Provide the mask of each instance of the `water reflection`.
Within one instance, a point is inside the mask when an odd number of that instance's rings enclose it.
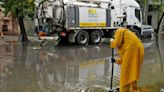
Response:
[[[28,44],[24,44],[24,46],[20,44],[10,44],[0,45],[0,51],[4,53],[0,53],[0,92],[105,92],[106,89],[110,87],[111,65],[109,60],[111,55],[111,49],[106,45],[99,46],[95,46],[91,45],[86,47],[77,46],[63,47],[52,47],[54,46],[46,47],[40,47],[39,44],[30,43]],[[141,81],[140,79],[142,90],[146,90],[150,86],[154,89],[160,90],[158,89],[163,86],[163,82],[160,80],[163,80],[163,60],[164,52],[161,48],[164,46],[162,38],[159,41],[159,46],[155,45],[155,42],[149,42],[145,44],[145,58],[143,66],[143,70],[141,76]],[[118,86],[119,76],[119,66],[115,64],[114,79],[114,86]],[[161,54],[161,59],[158,58]],[[153,85],[160,85],[157,87]],[[151,91],[154,92],[159,92],[157,91]],[[159,47],[159,50],[156,48]],[[147,91],[142,91],[145,92]]]
[[[40,47],[38,46],[34,47],[33,43],[28,43],[30,44],[1,45],[0,49],[2,53],[0,55],[1,59],[0,64],[1,77],[0,78],[1,82],[0,83],[1,84],[0,89],[1,92],[31,92],[35,91],[44,92],[80,92],[83,90],[89,90],[88,87],[92,87],[92,88],[96,86],[105,88],[109,87],[110,81],[110,68],[109,57],[111,54],[111,49],[106,46],[99,47],[99,46],[77,47],[70,48],[58,47],[53,48],[45,47]],[[116,76],[115,79],[117,79],[117,86],[118,84],[118,79]],[[119,75],[115,72],[115,76]]]
[[[96,85],[98,86],[98,85],[103,87],[105,88],[109,87],[110,81],[110,72],[109,68],[111,68],[109,62],[109,58],[106,58],[105,55],[101,55],[102,52],[104,48],[101,49],[97,47],[91,48],[87,48],[83,47],[81,48],[72,49],[62,50],[57,50],[55,54],[50,52],[51,51],[40,50],[39,53],[39,63],[37,63],[36,69],[38,73],[38,82],[37,82],[40,88],[46,92],[49,90],[48,92],[81,92],[81,91],[86,89],[91,86],[92,87]],[[91,53],[92,51],[93,49],[95,52],[95,56]],[[100,59],[99,60],[99,56],[103,57],[105,58]],[[117,80],[117,84],[118,86],[118,82]],[[106,48],[107,50],[109,49],[107,48]],[[53,88],[48,88],[51,87]]]
[[[155,38],[154,43],[151,47],[147,48],[146,47],[145,54],[145,58],[144,63],[142,69],[140,84],[141,88],[141,92],[160,92],[160,89],[163,88],[164,88],[164,73],[163,69],[164,65],[163,63],[164,63],[163,59],[164,53],[163,54],[164,50],[162,49],[164,45],[164,43],[163,45],[164,40],[161,39],[164,35],[160,34],[162,35],[156,35]]]
[[[161,51],[159,45],[162,45],[160,44],[159,43],[159,35],[156,35],[156,47],[157,51],[156,49],[157,53],[158,58],[157,56],[156,59],[157,61],[160,62],[161,67],[160,65],[161,68],[161,71],[163,71],[163,60],[161,55]],[[162,38],[163,37],[164,38],[163,36],[164,36],[164,35],[162,36],[162,33],[160,37]]]
[[[7,44],[3,45],[0,45],[0,53],[1,51],[0,56],[0,92],[5,92],[6,88],[7,88],[7,84],[6,81],[8,77],[8,75],[10,75],[11,74],[10,69],[10,68],[14,67],[12,66],[14,57],[13,58],[14,49],[13,51],[14,46]]]

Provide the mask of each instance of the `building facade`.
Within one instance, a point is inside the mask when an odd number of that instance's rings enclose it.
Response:
[[[148,7],[148,12],[147,21],[148,25],[152,25],[154,29],[155,28],[156,29],[158,25],[158,22],[161,16],[161,12],[159,11],[160,7],[161,3],[162,4],[161,0],[157,1],[158,2],[153,2],[153,0],[149,0]],[[160,31],[164,31],[164,17],[161,23],[160,30]]]
[[[2,30],[5,35],[9,35],[7,34],[14,35],[18,35],[20,33],[19,24],[16,18],[13,17],[11,12],[7,14],[9,15],[5,16],[4,15],[6,14],[3,13],[4,9],[2,8],[0,8],[1,12],[0,10],[1,13],[0,14],[3,14],[1,15],[0,15],[2,18],[1,19],[3,20],[0,21],[2,25],[2,26],[0,30]]]
[[[160,13],[162,13],[159,11],[160,7],[160,6],[163,2],[164,4],[164,0],[162,3],[162,0],[155,0],[157,1],[151,0],[146,0],[148,1],[147,5],[143,4],[143,1],[142,3],[143,0],[137,0],[140,4],[142,9],[143,15],[143,21],[144,19],[143,23],[146,24],[151,25],[155,30],[157,28],[159,19],[160,19],[161,15]],[[160,26],[160,31],[164,31],[164,17],[163,19]]]

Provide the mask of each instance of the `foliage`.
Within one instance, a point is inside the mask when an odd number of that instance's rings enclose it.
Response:
[[[25,16],[30,16],[31,18],[34,14],[33,15],[35,5],[34,4],[34,0],[0,0],[1,8],[2,6],[5,10],[4,12],[6,16],[9,12],[12,13],[12,17],[16,17],[18,19],[20,30],[20,40],[23,42],[27,42],[28,40],[26,33],[24,24],[24,20],[23,20]]]
[[[0,0],[1,4],[1,6],[5,9],[4,13],[7,14],[7,13],[12,12],[13,16],[18,17],[16,18],[28,16],[32,17],[34,10],[34,6],[35,8],[34,4],[34,0]]]
[[[164,11],[164,1],[162,0],[161,0],[161,4],[160,9],[163,13]]]

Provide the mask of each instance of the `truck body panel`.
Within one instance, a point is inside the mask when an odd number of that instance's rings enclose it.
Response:
[[[67,27],[68,29],[73,28],[79,28],[81,29],[86,28],[84,29],[89,28],[87,29],[94,28],[99,28],[106,27],[104,28],[111,27],[110,22],[111,22],[110,18],[111,20],[110,15],[110,10],[106,9],[96,8],[80,7],[72,6],[68,6],[67,9],[68,17],[67,19],[68,23],[68,27]]]

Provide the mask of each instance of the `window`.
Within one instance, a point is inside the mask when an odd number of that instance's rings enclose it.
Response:
[[[149,12],[154,11],[159,9],[159,6],[155,5],[150,5],[149,4],[148,9]]]
[[[148,22],[147,20],[149,26],[150,25],[152,24],[152,16],[150,14],[148,17]]]
[[[135,9],[135,15],[139,21],[140,23],[141,21],[140,10],[139,9]]]

